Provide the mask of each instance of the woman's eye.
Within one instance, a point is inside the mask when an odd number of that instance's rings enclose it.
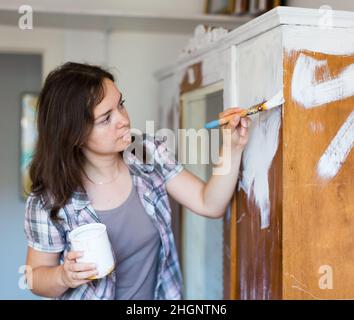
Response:
[[[103,124],[108,124],[109,123],[111,119],[111,115],[109,115],[100,123]]]
[[[126,107],[124,106],[125,100],[125,99],[121,101],[119,107]]]

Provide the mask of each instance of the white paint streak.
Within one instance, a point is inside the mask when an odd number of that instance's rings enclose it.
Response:
[[[312,131],[316,133],[317,132],[323,132],[325,127],[324,126],[322,123],[313,121],[310,121],[309,126]]]
[[[284,55],[282,29],[280,28],[275,28],[243,42],[236,46],[235,51],[236,56],[235,63],[232,67],[235,76],[236,84],[232,89],[236,94],[235,105],[245,108],[254,105],[263,101],[267,101],[283,89],[283,53]],[[279,129],[281,122],[281,108],[275,108],[252,117],[252,123],[249,134],[250,138],[243,154],[243,166],[242,179],[239,185],[247,194],[247,198],[250,206],[252,200],[260,216],[260,223],[262,230],[270,226],[270,194],[268,178],[268,172],[278,147],[278,142]]]
[[[285,102],[283,95],[283,89],[279,91],[275,96],[265,103],[265,106],[267,109],[268,110],[281,105]]]
[[[243,219],[246,215],[245,213],[242,213],[241,217],[236,221],[237,224],[241,223]]]
[[[319,106],[328,103],[350,97],[354,95],[354,64],[352,64],[347,67],[335,78],[331,79],[328,74],[328,65],[326,60],[317,60],[304,54],[300,54],[296,62],[292,80],[292,99],[307,109]],[[323,81],[318,82],[315,80],[316,71],[321,68],[325,69]]]
[[[293,274],[286,273],[284,274],[290,277],[295,280],[298,284],[300,284],[301,287],[307,287],[304,283],[300,282]]]
[[[354,53],[354,30],[349,28],[327,28],[323,29],[306,26],[283,26],[283,40],[284,46],[287,51],[298,51],[305,50],[322,53],[336,55],[350,55]]]
[[[196,80],[195,77],[194,69],[192,68],[188,68],[187,73],[188,79],[188,83],[190,84],[194,84]]]
[[[317,172],[319,176],[325,179],[330,179],[334,177],[338,172],[352,149],[354,145],[354,112],[353,110],[347,119],[331,142],[326,150],[320,159],[317,168]]]
[[[298,280],[294,275],[287,273],[285,273],[286,276],[290,276],[291,278],[297,282],[297,284],[293,284],[291,287],[294,289],[296,289],[305,293],[309,295],[315,299],[321,300],[320,299],[320,298],[314,295],[308,290],[306,285]],[[307,289],[304,289],[305,288]]]
[[[256,205],[260,208],[261,216],[261,229],[269,227],[270,221],[270,206],[269,193],[268,172],[271,166],[274,157],[278,148],[278,139],[281,120],[281,108],[277,108],[254,116],[250,130],[250,134],[249,141],[244,151],[242,160],[243,164],[243,168],[242,179],[239,185],[239,189],[241,188],[248,194],[248,200],[253,193]]]
[[[309,295],[313,298],[317,300],[325,300],[323,299],[322,299],[314,295],[309,291],[302,288],[296,285],[292,285],[292,288],[296,289],[305,293]]]

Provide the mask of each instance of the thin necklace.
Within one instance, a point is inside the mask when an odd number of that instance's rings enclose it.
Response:
[[[119,171],[117,171],[117,173],[115,177],[109,181],[107,182],[96,182],[89,178],[87,174],[86,175],[86,171],[85,174],[88,180],[94,184],[99,185],[101,185],[108,184],[116,180],[119,175]]]

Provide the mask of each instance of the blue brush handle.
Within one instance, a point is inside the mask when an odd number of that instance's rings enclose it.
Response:
[[[209,129],[215,128],[219,126],[219,120],[214,120],[204,125],[204,128]]]

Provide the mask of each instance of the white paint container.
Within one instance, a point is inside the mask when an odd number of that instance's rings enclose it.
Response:
[[[102,278],[112,272],[115,266],[115,262],[111,245],[110,243],[105,225],[100,223],[91,223],[79,227],[70,232],[69,237],[73,251],[83,251],[84,255],[76,260],[80,263],[93,263],[97,265],[98,275],[89,279],[97,279]]]

